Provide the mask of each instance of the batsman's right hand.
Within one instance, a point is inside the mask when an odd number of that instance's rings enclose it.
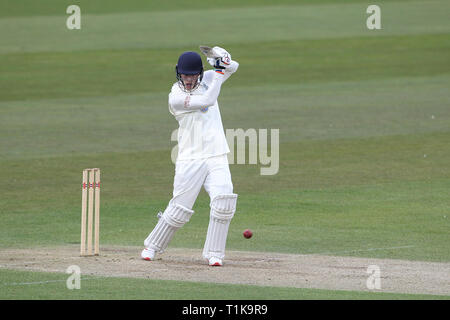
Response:
[[[220,58],[215,58],[217,59],[211,58],[207,58],[208,63],[214,68],[217,69],[226,70],[228,66],[222,62]]]

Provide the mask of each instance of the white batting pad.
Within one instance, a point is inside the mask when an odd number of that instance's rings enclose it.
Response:
[[[211,202],[210,220],[208,228],[207,235],[203,251],[203,256],[206,260],[212,257],[223,259],[225,255],[225,249],[229,226],[236,210],[237,194],[229,194],[227,195],[220,195],[214,198]]]
[[[179,204],[169,205],[164,212],[160,218],[157,224],[153,230],[145,240],[144,243],[145,247],[155,250],[157,252],[162,252],[165,250],[172,239],[176,231],[186,223],[187,223],[194,212]]]

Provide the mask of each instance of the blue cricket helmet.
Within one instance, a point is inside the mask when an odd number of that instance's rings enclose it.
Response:
[[[181,78],[181,74],[192,75],[199,74],[198,82],[194,89],[197,88],[201,81],[203,76],[203,70],[204,72],[202,60],[199,54],[191,51],[188,51],[181,54],[178,60],[178,62],[175,68],[176,72],[176,76],[178,80],[182,85],[183,89],[185,87]]]

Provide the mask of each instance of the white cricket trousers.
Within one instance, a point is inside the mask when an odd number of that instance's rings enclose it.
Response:
[[[157,252],[161,252],[165,250],[175,233],[180,228],[189,221],[193,213],[192,208],[202,187],[204,187],[211,199],[210,206],[210,220],[203,250],[203,257],[207,259],[214,257],[223,259],[225,254],[225,248],[229,224],[234,215],[236,208],[237,195],[233,193],[233,188],[229,166],[226,154],[203,159],[177,161],[175,171],[173,195],[166,209],[153,230],[144,242],[145,246]]]
[[[177,161],[175,171],[173,196],[169,204],[179,204],[191,210],[203,185],[211,200],[220,195],[233,193],[233,186],[227,156],[226,154],[203,159]]]

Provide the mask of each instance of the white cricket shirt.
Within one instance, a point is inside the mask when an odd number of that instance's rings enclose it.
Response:
[[[185,92],[179,87],[178,83],[174,84],[169,95],[169,110],[175,117],[179,124],[178,135],[178,153],[177,160],[184,160],[201,159],[226,154],[230,152],[224,131],[217,99],[220,92],[221,84],[233,73],[238,69],[238,62],[232,61],[231,66],[223,73],[219,73],[212,70],[204,72],[204,76],[201,83],[197,89],[189,93]]]

